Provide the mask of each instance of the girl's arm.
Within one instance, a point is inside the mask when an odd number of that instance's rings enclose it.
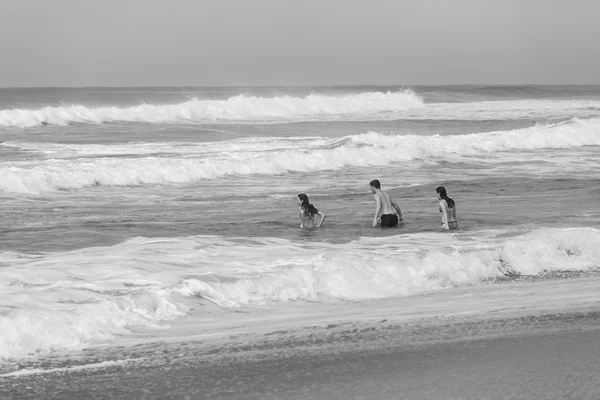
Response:
[[[303,220],[302,215],[303,217],[303,212],[301,208],[300,207],[299,216],[301,222],[300,226],[301,228],[305,227],[303,225]]]
[[[320,211],[316,214],[318,215],[322,218],[321,219],[318,225],[316,226],[320,228],[323,223],[326,217],[326,215],[322,212]]]
[[[445,200],[440,200],[439,204],[442,211],[442,228],[445,229],[449,229],[448,224],[448,211],[447,204]]]

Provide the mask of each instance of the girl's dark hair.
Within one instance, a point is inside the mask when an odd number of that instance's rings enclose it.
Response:
[[[442,186],[440,186],[436,188],[436,191],[440,196],[443,199],[447,202],[449,208],[453,208],[455,207],[455,203],[453,199],[452,199],[447,196],[446,189]]]
[[[304,212],[306,216],[314,217],[314,215],[318,213],[318,211],[313,205],[309,203],[309,200],[307,195],[302,193],[303,194],[298,194],[298,198],[302,201],[301,207]]]

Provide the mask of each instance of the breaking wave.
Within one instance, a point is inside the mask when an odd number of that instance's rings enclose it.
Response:
[[[91,108],[81,105],[72,105],[56,107],[45,107],[37,110],[23,109],[10,109],[0,110],[0,126],[11,127],[31,127],[45,124],[66,125],[73,123],[97,123],[120,122],[153,123],[206,123],[224,121],[292,121],[297,119],[308,120],[335,116],[352,115],[363,116],[385,112],[393,112],[424,107],[424,101],[411,90],[396,92],[375,92],[339,95],[340,96],[314,94],[303,97],[283,96],[270,98],[240,95],[224,100],[203,100],[195,99],[178,104],[164,105],[141,104],[129,107],[103,107]]]
[[[50,253],[32,256],[0,251],[0,301],[0,360],[65,349],[77,349],[121,335],[131,334],[137,326],[152,329],[168,328],[167,321],[185,316],[192,307],[201,313],[207,303],[198,304],[198,299],[208,301],[222,308],[235,308],[296,301],[354,301],[411,295],[458,286],[473,285],[509,275],[538,275],[550,271],[586,271],[600,267],[600,231],[592,228],[548,229],[544,228],[514,238],[468,243],[440,233],[407,234],[400,243],[397,236],[385,238],[365,238],[346,244],[311,243],[304,244],[276,238],[230,239],[214,236],[154,239],[137,237],[114,246],[90,248],[61,253]]]
[[[372,132],[335,139],[325,138],[257,138],[209,143],[152,143],[109,145],[86,145],[5,143],[4,145],[46,154],[50,158],[0,165],[0,191],[18,193],[37,193],[94,186],[125,186],[155,184],[183,184],[229,176],[266,175],[313,172],[341,169],[347,167],[369,167],[414,160],[433,160],[490,154],[509,151],[527,151],[546,148],[553,149],[600,145],[600,119],[574,120],[560,124],[542,125],[516,130],[450,136],[388,135]]]

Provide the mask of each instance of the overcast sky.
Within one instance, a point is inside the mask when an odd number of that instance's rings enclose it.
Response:
[[[562,83],[600,84],[600,1],[590,0],[364,0],[20,0],[0,0],[0,87],[47,86],[286,85],[369,84]]]

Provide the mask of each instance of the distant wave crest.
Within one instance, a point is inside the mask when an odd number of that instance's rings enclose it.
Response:
[[[32,127],[45,124],[66,125],[73,123],[97,123],[120,122],[151,123],[184,123],[189,122],[202,123],[224,121],[290,121],[298,118],[307,119],[328,116],[350,115],[400,111],[424,106],[423,100],[411,90],[395,92],[373,92],[339,95],[328,95],[314,94],[303,97],[284,96],[276,97],[260,97],[240,95],[224,100],[205,100],[195,99],[178,104],[164,105],[141,104],[129,107],[102,107],[92,108],[81,105],[68,105],[57,107],[46,107],[34,110],[28,109],[10,109],[0,110],[0,126],[11,127]]]

